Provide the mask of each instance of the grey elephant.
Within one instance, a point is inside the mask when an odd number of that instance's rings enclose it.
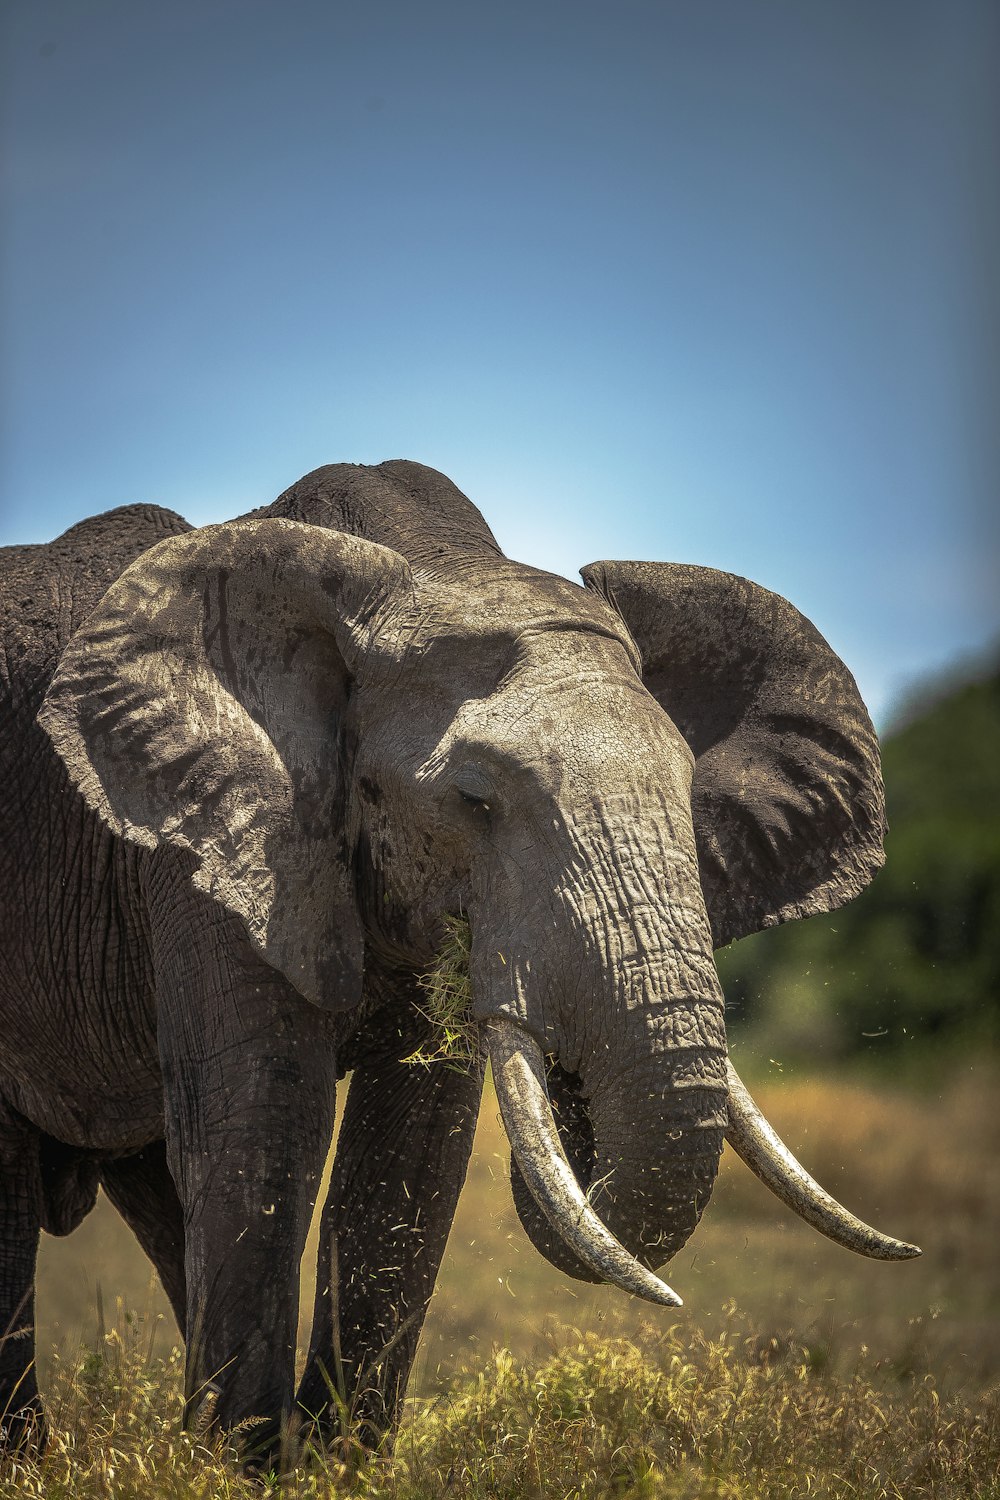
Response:
[[[133,505],[78,524],[52,543],[2,552],[0,1102],[0,1407],[8,1444],[43,1427],[32,1364],[33,1282],[39,1231],[69,1233],[104,1189],[155,1264],[186,1340],[189,1402],[212,1392],[215,1420],[226,1430],[253,1416],[268,1443],[296,1408],[329,1423],[334,1377],[371,1440],[393,1427],[465,1173],[488,1053],[512,1153],[513,1196],[528,1236],[554,1264],[670,1306],[679,1300],[653,1272],[688,1240],[711,1193],[724,1137],[810,1222],[856,1251],[892,1259],[919,1252],[862,1225],[815,1185],[760,1116],[729,1063],[713,948],[761,927],[836,907],[862,889],[882,860],[883,811],[877,742],[852,677],[815,629],[784,600],[736,576],[689,566],[605,561],[583,570],[584,587],[506,559],[476,508],[442,475],[412,462],[319,468],[264,510],[195,531],[169,510]],[[428,1029],[419,982],[456,913],[469,921],[472,1007],[484,1044],[466,1071],[405,1063]],[[322,1257],[309,1362],[294,1390],[298,1266],[332,1131],[336,1080],[352,1073],[322,1225]]]

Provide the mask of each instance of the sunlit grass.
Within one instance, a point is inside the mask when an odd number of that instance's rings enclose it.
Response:
[[[553,1271],[526,1242],[511,1205],[504,1140],[492,1095],[484,1103],[473,1164],[423,1338],[395,1461],[374,1461],[357,1482],[370,1496],[493,1495],[757,1496],[998,1497],[997,1395],[1000,1379],[1000,1131],[996,1068],[985,1060],[953,1070],[937,1089],[917,1091],[846,1079],[757,1081],[753,1091],[791,1147],[842,1201],[880,1227],[922,1244],[924,1258],[901,1266],[861,1260],[808,1231],[727,1155],[715,1195],[693,1239],[671,1264],[670,1279],[686,1300],[683,1311],[661,1313],[609,1289],[583,1286]],[[6,1496],[250,1496],[223,1454],[181,1434],[177,1358],[160,1364],[176,1334],[158,1289],[150,1300],[148,1264],[105,1202],[68,1241],[44,1241],[40,1285],[40,1374],[55,1432],[42,1465],[4,1473],[0,1495]],[[316,1456],[285,1493],[323,1499],[348,1483],[342,1452]],[[109,1300],[120,1290],[133,1305],[151,1304],[140,1328],[98,1336],[94,1287],[99,1279]],[[80,1335],[98,1352],[79,1363],[71,1352]]]
[[[989,1063],[955,1072],[937,1090],[912,1093],[881,1082],[877,1089],[841,1078],[755,1082],[753,1092],[793,1151],[845,1205],[882,1229],[923,1246],[923,1258],[900,1265],[863,1259],[830,1243],[796,1219],[727,1150],[715,1193],[693,1238],[670,1264],[669,1283],[684,1297],[683,1325],[713,1338],[725,1304],[733,1298],[764,1333],[808,1345],[843,1371],[850,1367],[864,1344],[876,1360],[901,1371],[932,1369],[946,1389],[1000,1379],[1000,1121],[997,1072]],[[649,1319],[649,1308],[610,1288],[586,1286],[556,1272],[534,1251],[515,1218],[508,1181],[508,1153],[494,1099],[486,1097],[475,1154],[422,1344],[418,1374],[424,1390],[500,1342],[528,1359],[541,1355],[547,1320],[630,1337]]]
[[[394,1455],[365,1455],[342,1442],[327,1450],[309,1442],[286,1454],[281,1491],[286,1500],[329,1500],[348,1491],[377,1500],[410,1500],[450,1493],[493,1500],[585,1496],[650,1497],[862,1497],[903,1500],[925,1495],[947,1500],[986,1500],[1000,1493],[1000,1398],[996,1389],[977,1400],[941,1398],[930,1375],[888,1378],[865,1357],[843,1378],[816,1368],[809,1348],[763,1337],[729,1306],[714,1337],[675,1324],[657,1331],[648,1325],[637,1340],[564,1331],[538,1362],[497,1349],[476,1373],[459,1377],[439,1396],[409,1401]],[[50,1375],[51,1442],[42,1456],[15,1458],[0,1466],[0,1498],[79,1500],[243,1499],[277,1494],[277,1475],[242,1478],[224,1443],[181,1431],[180,1356],[149,1357],[144,1326],[120,1322],[94,1351],[71,1361],[56,1360]]]
[[[959,1399],[942,1403],[930,1378],[906,1380],[893,1389],[876,1383],[863,1363],[844,1380],[814,1371],[808,1350],[760,1337],[729,1311],[729,1326],[712,1339],[677,1326],[638,1341],[586,1335],[563,1341],[541,1365],[525,1364],[504,1351],[497,1352],[477,1377],[459,1384],[434,1407],[419,1407],[399,1449],[394,1494],[438,1494],[450,1477],[462,1493],[497,1497],[594,1495],[733,1496],[831,1495],[984,1497],[995,1493],[1000,1452],[1000,1406],[995,1392],[976,1408]]]

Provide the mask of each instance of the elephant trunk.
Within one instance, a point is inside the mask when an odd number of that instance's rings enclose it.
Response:
[[[658,1267],[677,1253],[693,1232],[714,1187],[726,1126],[726,1062],[719,1009],[716,1045],[692,1042],[671,1046],[663,1034],[676,1030],[678,1015],[686,1032],[690,1025],[691,1008],[663,1012],[659,1027],[647,1014],[640,1029],[649,1051],[645,1061],[602,1078],[587,1078],[550,1061],[545,1082],[559,1138],[585,1201],[604,1227],[643,1267]],[[582,1258],[560,1222],[540,1203],[517,1145],[512,1136],[512,1186],[519,1217],[534,1245],[557,1267],[582,1280],[608,1279],[601,1268]]]
[[[536,1042],[514,1023],[495,1019],[487,1028],[488,1047],[502,1116],[512,1147],[512,1172],[555,1232],[557,1246],[573,1255],[593,1280],[606,1281],[666,1307],[683,1305],[678,1295],[638,1263],[604,1225],[591,1206],[566,1155],[555,1121],[546,1083],[544,1057]]]
[[[722,1051],[698,1057],[698,1072],[708,1076],[692,1077],[685,1066],[656,1055],[648,1067],[594,1093],[588,1103],[595,1145],[591,1179],[587,1189],[594,1208],[613,1233],[648,1267],[662,1265],[681,1249],[695,1229],[713,1190],[723,1145],[726,1120],[725,1057]],[[628,1123],[621,1124],[626,1110]]]
[[[533,1243],[551,1262],[580,1279],[621,1281],[596,1253],[599,1230],[625,1248],[635,1274],[663,1263],[678,1251],[694,1230],[714,1183],[725,1134],[727,1086],[723,1000],[713,960],[707,916],[690,862],[664,850],[657,879],[650,879],[623,834],[612,857],[610,839],[592,847],[570,869],[587,872],[591,884],[556,887],[547,926],[573,936],[573,948],[552,939],[535,955],[515,940],[501,945],[478,940],[473,920],[473,972],[477,1011],[485,1020],[503,1118],[512,1144],[512,1185],[519,1216]],[[509,1089],[504,1062],[520,1036],[525,1068],[540,1074],[557,1133],[554,1147],[542,1146],[543,1126],[518,1128],[527,1086]],[[554,1159],[559,1153],[568,1164],[570,1184],[597,1228],[582,1252],[575,1226],[584,1223],[579,1206],[537,1187],[548,1157],[554,1176],[565,1175]]]

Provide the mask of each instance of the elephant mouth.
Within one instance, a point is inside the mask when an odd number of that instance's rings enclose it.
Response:
[[[585,1105],[568,1074],[562,1074],[557,1092],[564,1136],[574,1143],[571,1164],[555,1119],[546,1076],[546,1062],[539,1044],[516,1022],[495,1016],[484,1025],[501,1115],[521,1177],[545,1217],[570,1253],[595,1277],[661,1306],[681,1306],[681,1297],[623,1246],[600,1218],[590,1200],[594,1162],[593,1137]],[[905,1260],[921,1254],[918,1247],[885,1235],[858,1219],[828,1194],[809,1174],[779,1138],[749,1094],[731,1062],[727,1059],[728,1117],[726,1140],[760,1180],[808,1224],[847,1249],[878,1260]]]

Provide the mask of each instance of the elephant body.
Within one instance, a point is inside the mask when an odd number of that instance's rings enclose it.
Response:
[[[876,742],[850,675],[811,626],[782,600],[728,574],[656,564],[600,564],[585,571],[585,588],[506,560],[477,509],[444,477],[411,462],[315,470],[262,512],[196,532],[170,511],[135,505],[80,524],[52,543],[2,552],[0,810],[0,1411],[8,1441],[41,1422],[29,1337],[38,1232],[69,1233],[104,1188],[156,1265],[188,1344],[187,1394],[195,1405],[210,1391],[220,1425],[265,1418],[253,1434],[265,1448],[295,1405],[327,1422],[334,1377],[371,1437],[394,1422],[471,1151],[486,1052],[464,1072],[404,1063],[428,1031],[419,985],[452,915],[470,920],[473,1015],[536,1049],[571,1173],[641,1277],[684,1244],[710,1194],[727,1124],[726,1036],[712,944],[849,899],[881,862],[882,813]],[[536,1246],[575,1276],[604,1274],[548,1202],[515,1092],[506,1103],[517,1208]],[[312,1348],[298,1392],[293,1391],[298,1266],[333,1126],[335,1082],[352,1075],[323,1222]]]

